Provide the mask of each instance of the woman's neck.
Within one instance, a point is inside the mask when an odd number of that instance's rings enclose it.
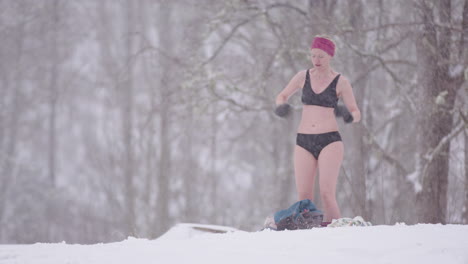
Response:
[[[331,67],[329,66],[323,66],[321,67],[316,67],[315,74],[317,77],[321,77],[326,78],[331,72]]]

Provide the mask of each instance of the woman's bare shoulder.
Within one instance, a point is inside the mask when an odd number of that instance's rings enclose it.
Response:
[[[338,80],[341,81],[348,82],[348,77],[345,77],[347,76],[343,74],[340,72],[335,73],[338,75],[339,73],[340,77]]]
[[[301,70],[295,74],[297,75],[295,76],[298,76],[304,79],[305,79],[306,74],[309,69],[303,69],[305,70]]]
[[[340,73],[337,73],[341,75],[339,76],[337,84],[336,89],[338,96],[341,96],[343,91],[346,89],[350,88],[350,83],[347,77]]]
[[[337,75],[339,74],[340,76],[338,80],[337,86],[338,85],[345,85],[349,84],[349,79],[344,75],[340,73],[337,73]]]
[[[306,70],[301,70],[298,72],[297,72],[293,78],[293,80],[299,84],[304,82],[306,77],[306,74],[308,69],[304,69]]]

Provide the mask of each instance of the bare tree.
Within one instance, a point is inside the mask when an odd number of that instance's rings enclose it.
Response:
[[[463,80],[463,75],[451,76],[449,68],[455,66],[451,60],[455,60],[455,65],[460,64],[467,66],[466,58],[459,58],[460,51],[466,50],[466,47],[457,45],[456,49],[451,49],[451,40],[454,35],[453,30],[449,27],[452,16],[452,1],[446,0],[437,2],[427,1],[419,1],[415,2],[420,17],[422,21],[422,28],[417,40],[418,78],[420,84],[417,111],[419,115],[418,130],[423,132],[418,135],[419,157],[418,161],[421,167],[420,176],[422,180],[422,192],[418,194],[419,208],[419,222],[442,223],[446,222],[448,174],[448,165],[450,149],[450,141],[454,134],[454,103]],[[465,7],[463,16],[465,20],[467,16]]]

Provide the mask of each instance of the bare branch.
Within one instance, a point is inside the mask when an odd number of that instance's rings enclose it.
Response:
[[[411,27],[415,27],[420,26],[425,24],[423,22],[415,21],[416,22],[398,23],[391,23],[374,27],[366,28],[363,29],[347,28],[336,33],[344,34],[349,33],[368,33],[373,31],[377,31],[389,28],[396,28],[396,27],[408,29],[406,28]],[[442,24],[434,23],[434,27],[438,28],[452,30],[450,31],[462,32],[463,29],[455,26],[453,25],[446,25]]]
[[[422,174],[423,178],[426,173],[430,165],[434,159],[441,151],[444,146],[450,143],[450,141],[454,138],[460,133],[466,129],[468,129],[468,124],[467,119],[461,111],[460,112],[460,117],[461,117],[460,121],[451,132],[442,138],[434,149],[428,153],[424,155],[424,157],[427,161],[424,166]]]
[[[254,14],[250,17],[236,24],[231,30],[228,35],[224,38],[219,46],[208,59],[201,63],[201,66],[204,66],[214,60],[223,49],[226,45],[233,37],[238,30],[243,26],[254,20],[259,16],[263,15],[267,15],[270,10],[277,8],[285,8],[290,9],[295,11],[301,15],[307,18],[307,13],[299,8],[287,3],[276,3],[268,6],[263,10],[257,7],[252,9],[256,9],[257,13]]]
[[[397,74],[392,71],[388,66],[388,64],[385,59],[378,55],[373,53],[366,53],[359,50],[359,49],[348,43],[345,43],[349,48],[359,55],[363,57],[370,57],[378,61],[383,68],[392,78],[399,92],[400,91],[401,92],[402,88],[402,84],[404,84],[404,82],[400,80],[397,76]],[[402,94],[404,99],[408,102],[411,110],[414,111],[416,110],[416,105],[412,98],[406,93],[401,93],[399,94]]]
[[[393,166],[399,171],[399,175],[404,175],[404,176],[408,174],[407,170],[404,167],[398,160],[393,157],[388,153],[378,144],[376,140],[374,140],[374,136],[364,124],[360,123],[360,125],[364,130],[366,134],[366,136],[369,140],[369,144],[381,155],[382,155],[383,159]]]
[[[275,8],[284,8],[293,10],[303,16],[307,18],[308,18],[308,16],[307,12],[303,11],[303,10],[288,3],[276,3],[267,7],[267,10]]]
[[[220,45],[209,58],[202,63],[201,62],[201,66],[204,66],[214,60],[217,56],[222,50],[231,38],[232,38],[239,28],[255,19],[260,13],[242,21],[233,27],[229,33],[227,37],[225,37]]]

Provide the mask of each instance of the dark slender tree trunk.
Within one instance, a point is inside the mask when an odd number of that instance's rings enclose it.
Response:
[[[160,105],[159,142],[160,146],[159,153],[159,162],[157,188],[157,197],[158,213],[154,225],[156,235],[161,233],[168,229],[170,224],[169,208],[170,198],[170,193],[171,161],[171,132],[170,128],[171,114],[170,110],[171,106],[171,87],[173,87],[171,76],[173,69],[172,62],[168,60],[167,56],[172,54],[173,37],[172,20],[172,3],[164,0],[161,4],[160,13],[158,19],[160,46],[161,51],[165,54],[160,54],[161,74],[161,80],[159,84],[160,98]]]
[[[219,190],[219,177],[217,174],[218,147],[218,119],[217,121],[218,108],[216,104],[212,104],[212,109],[210,114],[211,118],[210,119],[211,126],[210,149],[210,171],[209,175],[211,176],[210,197],[210,199],[212,202],[211,218],[216,224],[222,216],[220,212],[224,213],[224,210],[219,210],[219,199],[218,194],[219,196],[218,188]],[[214,83],[211,85],[215,85]]]
[[[465,157],[464,161],[465,177],[465,187],[464,185],[465,194],[464,198],[465,198],[464,202],[463,221],[464,224],[468,224],[468,134],[465,133],[464,142],[465,140],[464,149],[464,153]]]
[[[468,49],[465,47],[468,42],[468,0],[465,0],[462,18],[462,33],[460,41],[459,52],[459,57],[464,59],[466,63],[468,60]],[[465,173],[465,197],[464,206],[463,219],[465,224],[468,224],[468,133],[465,132],[465,147],[464,151],[465,157],[464,163]],[[461,83],[466,80],[461,79],[460,82]],[[462,78],[467,79],[463,75]]]
[[[49,62],[50,68],[48,96],[49,111],[48,128],[48,169],[49,183],[52,188],[55,188],[57,179],[56,178],[56,169],[57,131],[56,127],[58,95],[59,56],[58,44],[59,32],[59,18],[60,6],[59,8],[60,0],[54,0],[50,5],[51,20],[50,24],[52,28],[51,31],[52,38],[46,41],[50,49],[49,52],[50,60]],[[45,201],[46,209],[44,212],[44,219],[49,218],[53,220],[47,222],[47,227],[46,232],[48,241],[53,241],[58,230],[54,227],[63,217],[56,209],[54,204],[47,200]]]
[[[451,9],[449,0],[440,1],[438,6],[431,7],[424,1],[420,3],[419,9],[424,24],[417,41],[418,77],[421,93],[419,97],[418,121],[419,129],[419,161],[423,168],[420,176],[422,180],[422,191],[418,195],[419,222],[432,223],[445,223],[447,210],[447,193],[449,165],[450,144],[445,144],[438,153],[432,152],[443,138],[449,134],[453,127],[453,116],[452,112],[454,105],[456,94],[454,83],[449,81],[448,69],[450,54],[450,32],[446,29],[436,29],[434,10],[438,11],[441,22],[448,23],[450,19]],[[441,95],[446,102],[440,102]]]
[[[194,105],[195,103],[192,98],[188,99],[187,112],[185,123],[185,131],[184,135],[185,139],[185,143],[181,145],[183,149],[181,150],[184,154],[184,172],[184,180],[186,183],[184,185],[185,209],[185,221],[194,222],[198,221],[197,212],[199,208],[198,204],[198,200],[200,197],[197,192],[198,186],[193,184],[186,184],[189,183],[199,182],[198,177],[197,169],[197,165],[195,161],[193,138],[194,134]]]
[[[122,110],[122,131],[124,146],[124,180],[125,184],[124,188],[125,192],[125,215],[126,231],[128,235],[135,236],[136,230],[135,197],[135,192],[134,179],[135,177],[133,141],[133,97],[133,67],[132,56],[134,51],[133,44],[134,35],[133,32],[135,23],[134,8],[134,1],[128,1],[126,7],[126,25],[127,29],[125,33],[125,64],[126,70],[124,74],[126,75],[125,80],[121,83],[120,92],[123,105]]]
[[[367,170],[366,163],[367,165],[368,153],[367,146],[364,141],[365,137],[363,128],[357,124],[351,127],[346,127],[349,131],[353,140],[349,142],[345,142],[345,145],[352,149],[353,155],[343,157],[350,160],[349,164],[351,168],[350,172],[352,172],[351,179],[351,184],[356,195],[357,203],[358,203],[356,207],[358,211],[353,213],[362,216],[367,220],[371,220],[371,214],[367,199],[367,186],[366,182]],[[351,1],[349,9],[352,15],[350,17],[350,23],[353,27],[358,29],[365,26],[364,15],[364,4],[360,1]],[[356,84],[353,90],[358,104],[364,100],[365,100],[367,87],[367,79],[363,79],[362,81]],[[369,58],[360,58],[362,59],[353,60],[351,69],[364,69],[369,63]],[[352,36],[350,40],[352,44],[360,47],[364,45],[363,39],[357,36]],[[364,119],[367,115],[363,110],[361,106],[359,106],[363,117],[361,122],[365,122]],[[353,79],[351,75],[348,79]],[[360,72],[351,72],[357,74]]]
[[[51,10],[52,16],[52,37],[50,41],[50,54],[51,58],[50,65],[50,73],[49,100],[49,121],[48,164],[48,172],[51,186],[55,188],[56,182],[56,153],[57,145],[56,124],[57,114],[58,88],[57,84],[58,78],[59,55],[57,42],[59,34],[58,30],[59,26],[59,0],[54,0]]]

